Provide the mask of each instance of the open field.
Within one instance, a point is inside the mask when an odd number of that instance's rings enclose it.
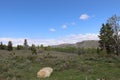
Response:
[[[53,51],[45,51],[36,55],[32,55],[30,50],[17,50],[9,52],[9,51],[4,50],[0,50],[0,80],[96,80],[99,78],[105,78],[108,80],[120,80],[120,57],[101,57],[96,54],[83,54],[78,56],[77,54],[66,53]],[[46,66],[52,67],[54,70],[52,74],[49,78],[43,79],[39,79],[36,77],[36,73],[43,67],[47,67]]]

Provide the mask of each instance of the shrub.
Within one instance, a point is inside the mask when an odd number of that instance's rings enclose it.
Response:
[[[84,49],[82,48],[78,48],[76,51],[77,54],[80,55],[85,54],[86,53]]]

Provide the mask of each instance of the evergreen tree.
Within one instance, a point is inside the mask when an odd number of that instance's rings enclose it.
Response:
[[[4,43],[0,42],[0,50],[4,49],[3,48],[3,44]]]
[[[27,49],[28,49],[28,43],[26,38],[24,41],[24,48]]]
[[[13,49],[11,40],[10,42],[9,40],[8,45],[7,47],[8,51],[12,51]]]
[[[102,24],[102,29],[101,27],[100,32],[99,39],[100,37],[99,43],[99,47],[100,45],[101,50],[105,50],[107,53],[108,54],[113,51],[113,41],[112,36],[113,38],[113,31],[109,24],[107,23],[108,24],[103,25],[105,24]]]

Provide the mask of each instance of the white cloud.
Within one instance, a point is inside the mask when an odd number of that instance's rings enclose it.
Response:
[[[63,24],[65,25],[62,25],[62,28],[65,29],[67,28],[67,25]]]
[[[50,29],[51,32],[55,32],[57,30],[53,28]]]
[[[87,14],[82,14],[80,17],[81,20],[86,20],[90,18],[91,17]]]
[[[84,40],[99,40],[98,35],[99,34],[94,34],[88,33],[90,34],[72,34],[65,37],[63,37],[55,39],[27,39],[29,45],[33,44],[37,45],[41,45],[42,44],[46,46],[49,45],[56,45],[66,43],[73,43],[80,42]],[[25,38],[0,38],[0,42],[4,42],[2,43],[6,44],[9,42],[7,41],[12,41],[13,45],[15,46],[19,44],[20,46],[20,44],[23,45],[24,41]]]

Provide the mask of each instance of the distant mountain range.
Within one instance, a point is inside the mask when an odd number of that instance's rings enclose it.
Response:
[[[55,45],[51,47],[64,47],[62,48],[67,47],[71,47],[84,48],[95,48],[99,47],[99,44],[97,40],[85,40],[87,41],[78,42],[74,44],[65,44]]]

